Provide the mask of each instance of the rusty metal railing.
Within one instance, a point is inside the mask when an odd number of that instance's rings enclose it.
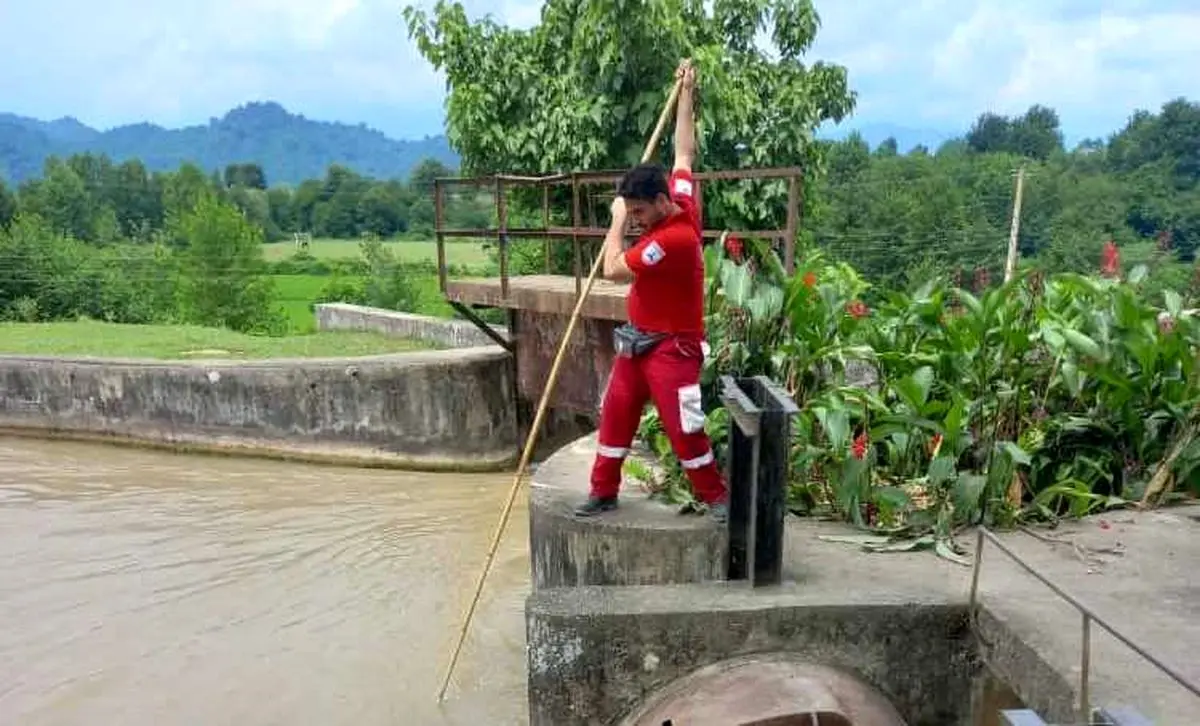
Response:
[[[442,177],[434,180],[435,237],[437,248],[439,288],[446,294],[448,278],[445,242],[448,237],[495,239],[499,254],[501,297],[507,300],[509,289],[509,243],[511,238],[542,239],[545,264],[548,273],[551,259],[550,246],[551,240],[570,239],[573,245],[576,294],[581,294],[584,269],[583,241],[602,239],[607,233],[607,228],[592,224],[585,224],[580,190],[587,185],[617,185],[625,171],[605,170],[576,172],[536,176],[502,174],[468,177]],[[789,181],[786,223],[785,229],[728,231],[734,235],[775,240],[782,245],[785,269],[791,272],[795,264],[795,240],[799,230],[802,169],[798,167],[779,167],[696,172],[693,177],[699,182],[698,201],[703,205],[703,181],[765,180],[780,179]],[[484,228],[446,228],[445,223],[446,192],[449,187],[492,188],[497,226]],[[542,227],[509,228],[508,190],[514,188],[542,188]],[[550,225],[550,188],[567,185],[572,189],[571,226]],[[704,239],[717,240],[725,230],[703,230]]]
[[[1036,570],[1000,541],[998,537],[985,527],[979,526],[975,552],[969,603],[970,614],[973,621],[977,618],[978,591],[983,549],[986,540],[1006,555],[1019,566],[1076,609],[1081,614],[1081,634],[1079,717],[1082,724],[1092,724],[1092,712],[1090,696],[1091,639],[1091,627],[1094,622],[1123,644],[1154,666],[1196,697],[1200,698],[1200,685],[1191,682],[1184,676],[1146,651],[1092,610]]]

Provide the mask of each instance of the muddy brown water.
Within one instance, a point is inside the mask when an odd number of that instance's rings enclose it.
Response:
[[[529,590],[526,511],[515,509],[444,705],[436,704],[436,693],[511,481],[511,474],[455,475],[345,469],[256,460],[173,454],[99,445],[0,438],[0,723],[26,726],[104,724],[373,725],[526,724],[523,601]]]

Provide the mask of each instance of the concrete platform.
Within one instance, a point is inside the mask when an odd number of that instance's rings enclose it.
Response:
[[[1055,723],[1075,723],[1079,693],[1080,617],[1075,609],[991,546],[983,554],[978,621],[971,622],[968,606],[972,570],[929,553],[872,553],[821,537],[855,533],[844,525],[791,518],[785,540],[785,584],[759,590],[717,580],[715,572],[695,569],[702,561],[723,561],[723,544],[700,518],[683,517],[629,489],[626,508],[613,516],[565,523],[567,505],[583,494],[592,452],[586,439],[553,455],[536,474],[530,513],[544,524],[530,527],[535,579],[541,578],[526,604],[530,724],[617,724],[651,708],[647,701],[699,671],[740,659],[786,654],[818,668],[828,668],[876,688],[910,726],[993,726],[998,708],[1028,706]],[[1000,540],[1057,584],[1191,680],[1200,680],[1200,579],[1192,566],[1200,552],[1200,505],[1156,512],[1115,514],[1062,526],[1053,536],[1017,531],[1002,535]],[[1093,706],[1133,706],[1161,726],[1200,725],[1200,701],[1093,624],[1090,689]],[[959,542],[972,545],[975,536],[965,531]]]
[[[572,275],[543,275],[509,276],[507,296],[500,277],[455,279],[447,281],[445,295],[448,300],[470,305],[513,309],[570,316],[577,301],[576,278]],[[626,300],[630,285],[597,278],[581,313],[582,317],[623,322],[627,320]],[[579,286],[586,284],[587,269]]]
[[[632,481],[623,485],[619,510],[583,520],[574,516],[572,510],[586,499],[589,486],[588,476],[595,453],[595,437],[591,434],[568,445],[546,460],[533,475],[530,498],[530,534],[533,589],[598,585],[652,585],[724,580],[727,531],[708,517],[678,514],[678,508],[652,499]]]
[[[1011,532],[1001,535],[1002,541],[1025,561],[1151,654],[1194,683],[1200,683],[1200,576],[1200,504],[1146,512],[1116,512],[1061,525],[1056,531]],[[1000,678],[1014,684],[1027,705],[1065,722],[1069,717],[1069,701],[1078,698],[1082,618],[1077,611],[993,547],[985,547],[981,583],[980,654]],[[1098,705],[1131,705],[1159,726],[1191,726],[1200,723],[1200,700],[1095,624],[1091,628],[1091,701]]]

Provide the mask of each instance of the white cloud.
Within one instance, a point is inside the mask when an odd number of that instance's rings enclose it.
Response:
[[[1055,108],[1074,137],[1115,131],[1135,108],[1157,109],[1165,101],[1178,95],[1200,98],[1200,78],[1191,70],[1200,65],[1200,4],[1193,1],[1110,0],[1102,4],[1089,0],[979,0],[973,3],[933,0],[907,5],[888,3],[890,12],[880,12],[884,3],[841,4],[817,0],[824,22],[815,53],[849,66],[852,86],[861,91],[858,118],[886,119],[898,124],[966,127],[982,110],[1019,114],[1036,102]]]
[[[397,136],[438,132],[444,83],[409,42],[401,13],[405,0],[133,0],[0,0],[0,99],[3,109],[44,117],[74,115],[101,127],[145,119],[168,125],[202,122],[246,101],[271,99],[312,117],[371,123]],[[1075,136],[1101,134],[1119,127],[1135,108],[1155,108],[1176,95],[1200,98],[1200,42],[1200,4],[1195,0],[869,0],[815,0],[823,21],[812,56],[845,64],[861,100],[852,124],[885,123],[908,127],[962,130],[983,110],[1018,114],[1035,102],[1054,106]],[[539,21],[541,3],[536,0],[470,0],[465,4],[474,16],[486,11],[519,28]]]

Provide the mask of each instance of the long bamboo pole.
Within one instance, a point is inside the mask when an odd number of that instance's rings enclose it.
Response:
[[[559,372],[562,361],[585,302],[603,265],[603,249],[593,265],[573,311],[553,363],[530,431],[511,486],[507,500],[489,548],[485,565],[478,580],[474,595],[464,618],[454,650],[438,695],[438,702],[443,701],[487,577],[491,569],[498,546],[507,524],[524,474],[532,454]],[[642,156],[643,163],[651,159],[663,132],[676,106],[682,83],[680,78],[675,84],[666,102]]]

